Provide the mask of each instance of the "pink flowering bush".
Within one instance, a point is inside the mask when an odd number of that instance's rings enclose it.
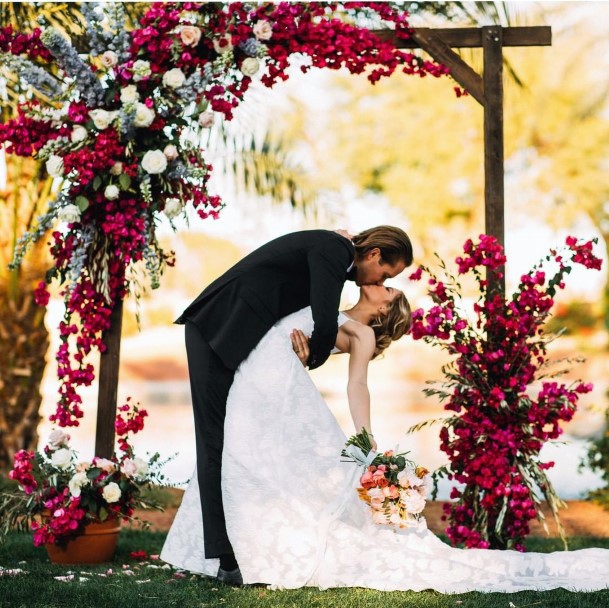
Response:
[[[110,328],[112,310],[131,291],[139,294],[138,273],[128,272],[134,264],[142,265],[152,288],[158,287],[163,270],[174,263],[173,253],[162,251],[155,234],[159,218],[164,216],[175,230],[173,219],[192,210],[201,218],[217,218],[224,202],[207,188],[211,170],[201,145],[202,136],[219,116],[229,121],[257,73],[266,87],[288,78],[287,69],[294,54],[308,58],[303,71],[312,67],[345,68],[352,73],[366,72],[372,83],[399,70],[408,74],[441,76],[446,68],[399,49],[358,24],[363,22],[392,27],[399,39],[411,36],[406,13],[389,3],[364,2],[330,3],[253,3],[186,2],[180,3],[153,3],[134,30],[126,30],[123,3],[82,3],[89,45],[88,54],[71,46],[70,42],[50,26],[27,35],[0,27],[0,61],[17,79],[43,95],[25,97],[16,117],[0,125],[0,142],[8,153],[43,160],[48,174],[61,182],[60,192],[40,219],[38,227],[18,242],[12,267],[19,265],[27,247],[53,228],[51,250],[55,263],[34,293],[38,304],[49,303],[48,283],[58,279],[67,310],[59,328],[61,345],[56,355],[61,392],[52,420],[62,427],[76,425],[83,414],[78,388],[92,384],[95,370],[86,357],[94,349],[104,352],[102,333]]]
[[[448,456],[449,465],[437,473],[459,483],[451,492],[451,502],[444,505],[448,536],[454,545],[481,548],[511,548],[523,550],[531,518],[541,519],[540,494],[548,501],[561,532],[558,509],[561,503],[545,473],[555,463],[540,461],[539,453],[545,442],[560,437],[562,424],[573,417],[579,396],[592,390],[590,384],[577,382],[567,385],[554,380],[555,374],[541,373],[547,362],[546,347],[552,337],[544,333],[543,324],[549,317],[556,292],[564,287],[564,279],[575,263],[590,269],[600,269],[601,261],[592,253],[593,241],[581,242],[570,236],[561,250],[552,250],[546,258],[522,277],[516,291],[507,299],[489,290],[489,282],[500,278],[506,260],[503,250],[494,237],[481,235],[478,242],[466,241],[463,256],[456,258],[457,276],[450,274],[443,262],[444,276],[439,277],[423,266],[410,276],[417,281],[427,276],[434,305],[428,310],[418,309],[413,314],[412,336],[447,350],[455,358],[442,370],[446,379],[441,387],[427,390],[427,394],[438,395],[452,416],[445,420],[440,434],[441,448]],[[478,296],[470,311],[465,304],[458,276],[472,274],[478,287]],[[549,265],[553,266],[551,273],[544,269]]]
[[[116,431],[119,438],[119,451],[109,459],[95,457],[90,461],[81,461],[69,444],[70,436],[60,429],[53,430],[42,453],[23,450],[16,453],[9,478],[18,484],[14,491],[4,490],[0,495],[0,539],[15,527],[22,530],[32,529],[35,546],[64,542],[80,534],[87,523],[114,518],[137,520],[133,515],[135,508],[161,508],[157,504],[142,497],[142,490],[152,484],[161,484],[164,480],[161,470],[162,464],[158,452],[147,461],[135,456],[128,437],[143,429],[146,411],[127,403],[120,407],[116,419]]]

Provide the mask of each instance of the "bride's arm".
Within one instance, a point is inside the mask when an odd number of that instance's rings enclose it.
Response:
[[[371,435],[370,404],[370,396],[367,381],[368,364],[372,358],[375,348],[375,337],[372,328],[362,326],[360,330],[353,333],[350,337],[349,376],[347,390],[348,401],[353,423],[358,434],[364,427]],[[372,437],[373,449],[376,450],[376,443]]]

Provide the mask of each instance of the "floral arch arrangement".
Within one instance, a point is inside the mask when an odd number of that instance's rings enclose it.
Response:
[[[154,3],[133,31],[126,31],[122,3],[82,3],[89,49],[82,55],[61,33],[48,26],[27,35],[0,29],[0,57],[6,67],[37,91],[20,104],[17,117],[0,126],[0,140],[8,153],[45,160],[47,173],[61,182],[59,193],[39,219],[36,229],[20,238],[12,265],[18,267],[29,244],[42,237],[59,219],[63,224],[52,233],[51,251],[55,263],[36,290],[37,303],[46,305],[49,299],[48,284],[58,278],[67,310],[59,327],[61,342],[57,355],[60,397],[52,420],[61,426],[75,426],[83,415],[78,387],[92,384],[95,369],[84,359],[95,347],[103,353],[102,333],[109,328],[112,311],[130,289],[129,266],[143,262],[152,287],[156,287],[165,266],[174,264],[173,254],[162,250],[156,236],[156,225],[161,213],[171,220],[192,207],[201,219],[217,216],[224,203],[207,189],[211,168],[198,142],[200,130],[210,127],[218,113],[229,121],[258,71],[262,83],[269,87],[288,78],[287,69],[294,54],[309,58],[304,71],[311,67],[344,68],[355,74],[366,72],[372,83],[399,70],[408,74],[441,76],[448,71],[444,67],[398,49],[359,24],[361,16],[369,23],[392,27],[400,40],[411,36],[406,13],[385,2],[309,3]]]

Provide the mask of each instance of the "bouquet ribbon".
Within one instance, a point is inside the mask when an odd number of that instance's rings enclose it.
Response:
[[[368,467],[373,461],[377,455],[376,451],[371,450],[366,456],[362,449],[354,445],[348,445],[344,450],[345,454],[349,456],[354,460],[364,467]]]

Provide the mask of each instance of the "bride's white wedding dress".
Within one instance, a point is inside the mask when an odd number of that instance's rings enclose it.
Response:
[[[474,591],[516,592],[527,589],[544,590],[561,587],[574,590],[597,590],[609,587],[609,550],[595,549],[545,554],[509,551],[463,550],[449,547],[428,530],[397,530],[372,523],[369,508],[356,494],[361,468],[339,459],[346,438],[308,374],[292,350],[289,334],[296,327],[310,334],[313,324],[309,307],[283,319],[272,328],[237,370],[227,403],[222,480],[227,530],[245,583],[265,583],[277,588],[318,587],[364,587],[382,590],[435,590],[447,593]],[[202,518],[196,475],[189,485],[161,553],[161,559],[185,570],[216,576],[219,560],[204,558]],[[339,324],[349,319],[340,313]]]

